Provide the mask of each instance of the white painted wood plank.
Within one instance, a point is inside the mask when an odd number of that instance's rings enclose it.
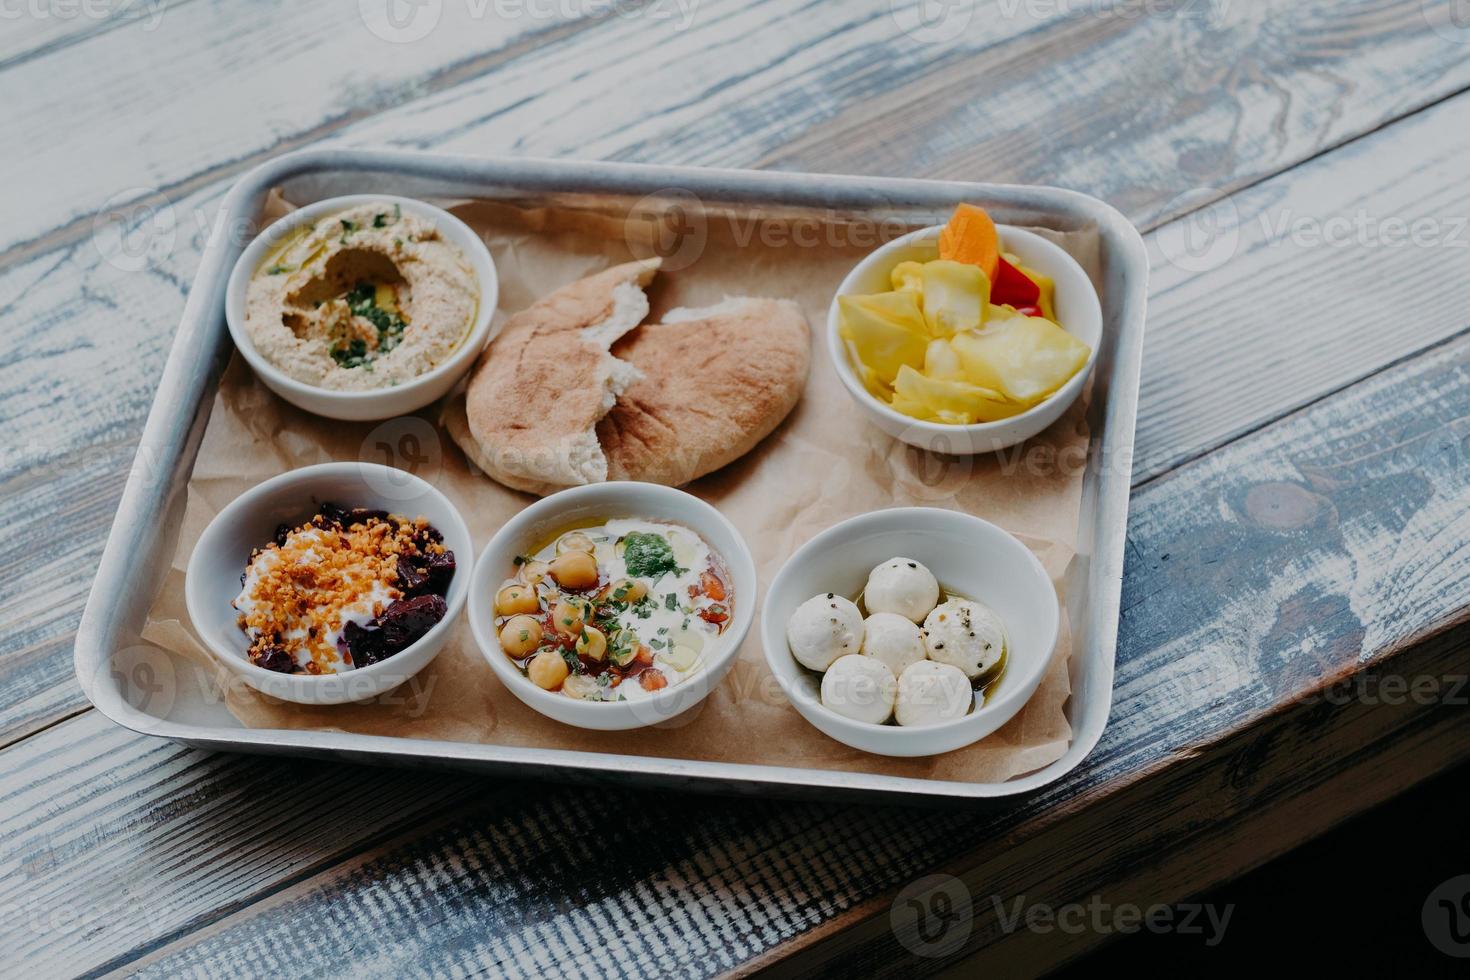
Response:
[[[141,44],[132,29],[105,32],[0,72],[0,102],[9,108],[0,118],[0,143],[25,150],[0,155],[0,184],[27,189],[13,201],[0,237],[0,251],[44,235],[47,231],[158,190],[174,191],[196,176],[313,136],[322,131],[405,102],[469,73],[491,67],[512,45],[540,35],[556,36],[573,26],[576,18],[562,19],[557,5],[528,4],[527,11],[552,11],[501,17],[496,3],[404,4],[393,9],[440,14],[433,28],[419,38],[410,19],[402,30],[360,14],[381,2],[240,4],[223,0],[195,0],[166,13]]]
[[[1470,328],[1470,188],[1463,179],[1470,146],[1470,98],[1460,97],[1421,112],[1371,136],[1175,222],[1148,235],[1153,273],[1142,381],[1135,478],[1151,477],[1262,423],[1376,371],[1381,366]]]
[[[866,97],[842,99],[830,119],[816,119],[800,138],[773,151],[762,164],[800,170],[829,170],[830,146],[837,143],[863,173],[1055,184],[1102,196],[1145,228],[1222,194],[1293,166],[1299,161],[1470,86],[1470,29],[1453,27],[1449,2],[1406,0],[1321,5],[1290,0],[1238,2],[1032,4],[999,0],[994,11],[969,3],[933,4],[929,10],[949,12],[948,29],[930,46],[944,52],[943,68],[914,78],[877,76],[867,69],[874,56],[852,58],[832,80],[837,91],[860,87]],[[985,58],[963,57],[967,39],[993,17],[1027,18],[1060,7],[1072,15],[1047,30],[1028,33]],[[949,37],[969,9],[974,14],[957,37]],[[688,138],[697,145],[707,130],[696,129]]]
[[[135,32],[133,43],[146,43],[146,36],[158,30],[168,13],[189,0],[6,0],[0,7],[0,72],[109,31],[126,30]]]

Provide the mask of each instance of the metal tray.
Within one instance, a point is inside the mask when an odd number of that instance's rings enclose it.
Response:
[[[1090,196],[1055,188],[527,159],[495,159],[379,151],[313,149],[277,157],[244,175],[229,193],[207,243],[78,632],[75,649],[75,672],[88,698],[106,717],[134,731],[212,749],[336,758],[378,764],[446,767],[588,782],[628,782],[737,793],[904,798],[915,802],[1006,797],[1033,791],[1058,779],[1079,764],[1100,738],[1110,709],[1149,264],[1141,236],[1119,212]],[[1075,635],[1068,714],[1075,735],[1064,757],[1038,771],[1002,783],[967,783],[830,771],[421,740],[331,732],[246,729],[219,702],[183,675],[164,681],[140,652],[138,631],[170,565],[187,483],[231,344],[222,316],[225,281],[273,187],[298,204],[344,193],[392,193],[439,199],[482,198],[565,204],[584,196],[692,195],[715,206],[796,209],[926,224],[941,221],[958,201],[983,201],[1003,222],[1067,230],[1095,226],[1100,236],[1104,325],[1089,416],[1094,435],[1084,476],[1077,559],[1068,572],[1066,605]]]

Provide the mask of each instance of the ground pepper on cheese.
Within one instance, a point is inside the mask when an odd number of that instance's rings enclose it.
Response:
[[[353,668],[352,657],[340,640],[349,622],[363,626],[376,620],[394,603],[404,598],[399,564],[425,553],[443,555],[444,547],[424,533],[432,530],[424,518],[411,521],[395,516],[374,516],[342,526],[319,515],[253,552],[242,580],[242,591],[232,604],[240,613],[238,623],[251,639],[249,654],[251,661],[272,670],[325,674]]]

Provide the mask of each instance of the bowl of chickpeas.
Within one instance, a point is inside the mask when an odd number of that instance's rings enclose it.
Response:
[[[522,702],[559,722],[595,730],[627,730],[685,718],[719,684],[733,663],[754,616],[757,583],[753,560],[741,535],[717,509],[684,491],[646,483],[617,482],[574,488],[549,496],[520,512],[494,536],[474,568],[468,605],[471,628],[480,650],[501,681]]]

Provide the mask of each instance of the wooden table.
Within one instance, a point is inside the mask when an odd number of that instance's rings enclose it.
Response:
[[[5,530],[0,537],[0,959],[19,975],[117,971],[282,974],[746,972],[764,966],[903,972],[954,964],[1029,974],[1083,953],[1110,933],[1006,927],[1012,904],[1170,903],[1231,877],[1469,755],[1466,600],[1470,579],[1470,180],[1470,21],[1436,0],[1132,0],[783,3],[776,0],[430,0],[391,20],[369,15],[383,3],[155,3],[5,5],[0,44],[0,184],[7,188],[0,237]],[[72,676],[71,640],[214,209],[237,174],[281,150],[320,143],[1060,184],[1108,199],[1146,231],[1155,260],[1114,708],[1102,745],[1063,783],[1018,805],[938,812],[612,792],[209,754],[130,734],[91,711]],[[934,871],[960,876],[975,899],[968,940],[944,959],[915,957],[889,928],[896,893]],[[604,847],[579,831],[591,822],[609,829]]]

